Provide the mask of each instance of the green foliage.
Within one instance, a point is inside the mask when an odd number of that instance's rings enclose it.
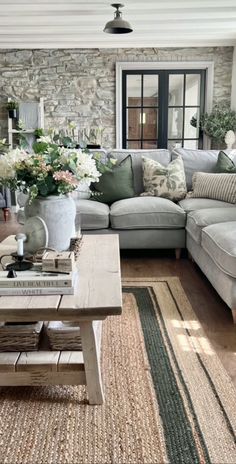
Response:
[[[198,122],[196,117],[194,116],[193,116],[190,121],[190,124],[195,128],[197,128]]]
[[[99,152],[95,152],[94,154],[93,152],[93,157],[96,163],[96,166],[99,172],[102,174],[106,172],[111,172],[115,165],[117,161],[116,159],[111,156],[107,157],[104,156],[104,153]]]
[[[44,129],[40,128],[36,128],[38,129],[35,129],[34,134],[35,137],[38,138],[44,136]]]
[[[19,104],[17,104],[19,103],[13,100],[12,100],[8,102],[7,102],[6,106],[7,110],[11,110],[18,109]]]
[[[228,131],[231,130],[234,132],[236,131],[236,112],[230,109],[227,104],[222,104],[218,105],[215,105],[211,113],[205,113],[201,115],[199,123],[195,116],[192,117],[190,123],[194,128],[199,124],[199,128],[207,135],[212,139],[219,143],[224,142],[225,136]]]
[[[47,149],[48,145],[46,142],[35,142],[33,145],[33,149],[36,154],[44,153]]]

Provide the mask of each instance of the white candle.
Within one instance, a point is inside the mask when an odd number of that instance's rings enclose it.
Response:
[[[23,256],[24,252],[23,239],[24,238],[19,238],[17,241],[17,255],[19,256]]]

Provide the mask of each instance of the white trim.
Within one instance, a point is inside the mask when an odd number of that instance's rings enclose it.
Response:
[[[158,62],[117,62],[116,65],[116,148],[122,148],[122,70],[140,70],[151,69],[155,70],[164,69],[168,70],[175,69],[206,69],[206,82],[205,107],[207,112],[211,111],[212,107],[213,97],[214,66],[214,62],[202,61],[173,61],[169,62],[162,61]],[[204,136],[204,142],[203,140],[204,148],[207,149],[210,147],[210,141],[208,137]]]

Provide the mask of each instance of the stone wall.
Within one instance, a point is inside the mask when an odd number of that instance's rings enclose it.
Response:
[[[216,101],[227,100],[230,104],[233,47],[206,47],[202,48],[165,48],[157,49],[153,48],[135,49],[105,49],[37,50],[0,50],[0,117],[1,137],[6,136],[7,122],[7,113],[4,107],[8,97],[18,100],[29,101],[43,97],[45,104],[45,127],[64,127],[67,121],[72,120],[79,124],[81,128],[88,124],[105,127],[103,146],[108,147],[115,147],[115,64],[119,61],[138,61],[147,62],[162,61],[213,61],[215,65],[214,84],[214,104]]]

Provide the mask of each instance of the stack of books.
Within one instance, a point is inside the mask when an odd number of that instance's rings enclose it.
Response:
[[[68,273],[54,273],[42,271],[42,266],[36,265],[31,269],[26,271],[17,272],[16,277],[11,278],[7,277],[8,273],[7,271],[0,271],[0,296],[4,296],[23,295],[23,296],[34,295],[73,294],[77,275],[77,271],[72,271]]]

